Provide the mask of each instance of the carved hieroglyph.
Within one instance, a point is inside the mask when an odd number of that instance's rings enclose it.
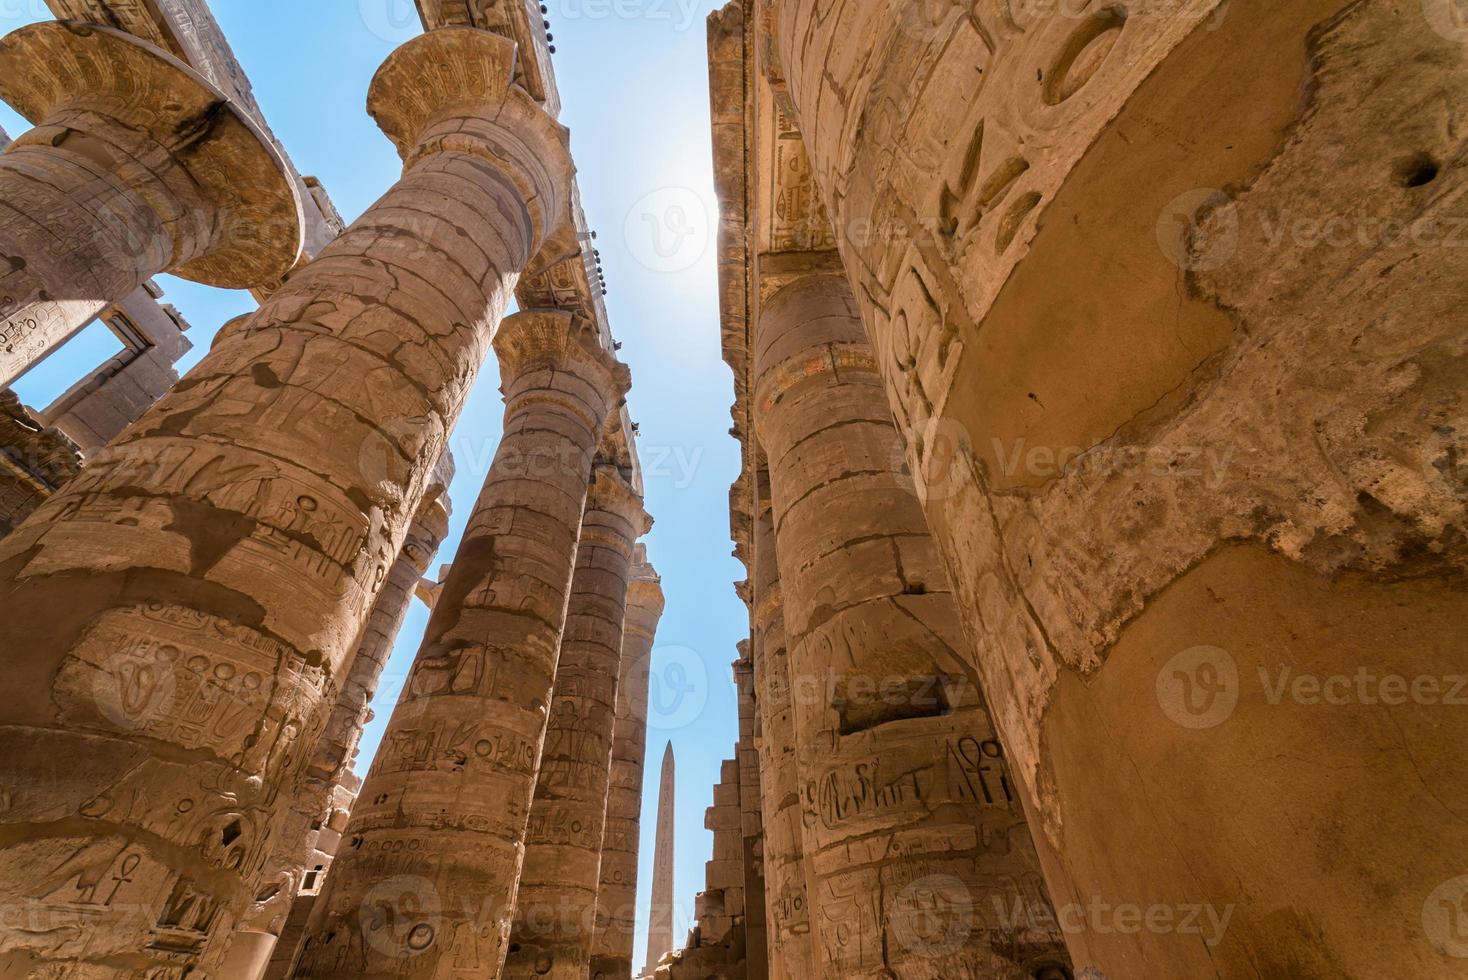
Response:
[[[513,45],[477,31],[446,31],[410,42],[391,57],[373,84],[370,108],[407,157],[405,175],[378,203],[246,321],[225,332],[190,375],[0,544],[0,590],[7,616],[0,652],[11,694],[0,709],[0,887],[25,925],[0,932],[0,966],[64,964],[93,978],[214,972],[230,932],[251,901],[362,624],[397,554],[522,264],[536,248],[571,174],[565,132],[508,82]]]
[[[280,937],[307,872],[318,832],[331,812],[337,789],[350,771],[379,681],[419,583],[447,532],[450,514],[447,493],[453,472],[452,458],[446,453],[409,529],[408,534],[364,626],[323,731],[312,752],[290,806],[290,815],[280,834],[253,906],[241,923],[239,937],[252,933],[270,938],[261,942],[267,959],[276,938]],[[236,965],[235,946],[244,946],[238,936],[223,970],[226,976],[249,980],[255,975]]]
[[[811,915],[807,877],[810,869],[804,854],[801,801],[802,788],[793,713],[788,652],[774,528],[774,513],[769,501],[768,477],[762,473],[754,541],[752,625],[756,654],[754,660],[761,734],[759,740],[764,836],[764,868],[769,946],[769,969],[772,980],[802,980],[816,976]]]
[[[554,691],[530,816],[509,952],[502,976],[508,978],[548,977],[552,980],[587,980],[594,937],[604,832],[607,816],[618,691],[633,544],[650,526],[640,499],[614,467],[599,465],[588,495],[556,673]]]
[[[456,972],[497,976],[505,960],[511,918],[595,448],[602,428],[630,385],[629,374],[570,313],[524,311],[506,320],[495,339],[506,401],[504,434],[386,734],[357,800],[341,854],[333,865],[322,899],[326,916],[307,941],[297,977],[318,979],[383,974],[426,979]]]
[[[891,3],[886,0],[794,0],[767,10],[802,134],[947,563],[993,712],[1043,849],[1053,896],[1075,907],[1210,908],[1227,929],[1120,931],[1090,919],[1068,937],[1079,966],[1127,976],[1140,961],[1163,976],[1456,974],[1443,949],[1439,886],[1459,880],[1468,805],[1467,718],[1430,694],[1387,705],[1373,678],[1440,678],[1460,673],[1468,559],[1464,343],[1468,23],[1453,0],[1205,0],[1195,3]],[[1326,709],[1312,690],[1335,677],[1337,702]],[[1145,807],[1096,806],[1100,799],[1148,801]]]
[[[1066,960],[1056,928],[1005,921],[1000,909],[1044,900],[1039,864],[997,740],[964,656],[957,610],[916,497],[897,481],[898,439],[849,288],[840,276],[811,276],[794,281],[765,303],[755,331],[755,419],[768,462],[785,622],[791,639],[788,656],[802,815],[804,859],[808,864],[817,974],[828,977],[988,977],[1029,980],[1040,967]]]
[[[636,906],[649,699],[650,663],[654,639],[665,602],[658,574],[646,560],[645,547],[639,545],[634,553],[633,577],[628,587],[612,753],[612,765],[601,854],[600,884],[597,897],[596,932],[589,974],[591,980],[616,980],[633,976]]]
[[[102,312],[135,291],[152,275],[166,271],[218,287],[244,288],[278,278],[294,264],[302,246],[301,208],[295,186],[275,148],[252,120],[206,79],[160,50],[110,28],[66,22],[44,22],[21,28],[0,41],[0,96],[35,125],[0,155],[0,242],[0,387],[8,383]]]

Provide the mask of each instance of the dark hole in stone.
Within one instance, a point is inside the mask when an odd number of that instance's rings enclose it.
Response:
[[[224,828],[221,839],[222,845],[227,847],[240,837],[242,833],[242,828],[239,821],[234,821]]]
[[[1422,187],[1436,179],[1440,171],[1439,163],[1429,154],[1419,153],[1398,163],[1396,167],[1396,178],[1400,186],[1407,188]]]

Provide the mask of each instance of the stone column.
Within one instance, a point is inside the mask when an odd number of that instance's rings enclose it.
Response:
[[[633,544],[651,526],[638,495],[613,466],[598,466],[588,497],[556,675],[552,704],[532,807],[508,957],[502,975],[507,978],[549,977],[553,980],[586,980],[594,939],[603,839],[606,824],[618,690]]]
[[[29,925],[0,935],[0,976],[15,963],[64,964],[93,978],[132,976],[149,968],[216,973],[228,938],[251,901],[365,618],[390,569],[518,275],[564,203],[570,169],[565,132],[511,81],[514,45],[487,32],[439,31],[399,48],[374,80],[369,107],[408,157],[404,178],[345,233],[217,345],[183,381],[0,544],[0,602],[6,611],[0,658],[10,694],[0,705],[0,889]]]
[[[895,476],[898,439],[850,291],[840,276],[814,275],[795,279],[764,303],[755,330],[755,420],[768,460],[780,578],[784,591],[805,849],[821,941],[814,951],[818,974],[829,978],[982,976],[1028,980],[1041,965],[1066,956],[1054,926],[1006,922],[998,906],[1044,909],[1039,863],[1000,748],[965,658],[956,607],[917,499]]]
[[[591,328],[564,311],[533,310],[507,318],[496,338],[506,401],[504,435],[392,719],[358,798],[342,847],[322,895],[323,919],[307,940],[297,978],[380,976],[431,978],[458,971],[472,975],[497,976],[503,965],[582,521],[599,433],[630,384],[627,369],[603,349]]]
[[[600,884],[597,897],[596,930],[590,970],[591,980],[616,980],[632,977],[635,937],[636,901],[646,747],[651,654],[658,623],[665,606],[659,575],[646,560],[644,545],[634,553],[633,576],[628,588],[612,756],[612,766],[601,855]]]
[[[1464,240],[1468,206],[1468,20],[1451,0],[1213,0],[1182,4],[901,4],[880,0],[799,0],[776,5],[771,25],[802,133],[926,500],[1020,792],[1026,797],[1057,903],[1212,916],[1207,928],[1120,930],[1090,917],[1069,936],[1077,967],[1126,976],[1142,961],[1159,976],[1456,976],[1462,969],[1468,798],[1468,714],[1433,693],[1461,676],[1468,559],[1468,424],[1463,397]]]
[[[214,286],[242,289],[278,279],[294,265],[302,246],[301,205],[285,162],[253,121],[205,78],[164,52],[115,29],[52,20],[23,27],[0,40],[0,96],[35,125],[0,155],[0,388],[6,385],[101,313],[137,290],[149,277],[165,271]]]
[[[369,616],[323,732],[307,762],[302,780],[294,794],[288,817],[252,907],[238,930],[221,974],[234,980],[248,980],[261,974],[287,921],[314,852],[317,834],[331,811],[336,790],[350,770],[365,726],[372,718],[371,702],[418,585],[448,530],[450,507],[447,491],[453,475],[453,460],[446,452]]]
[[[765,849],[764,863],[769,937],[769,965],[771,980],[806,980],[817,975],[813,951],[812,919],[807,887],[808,870],[802,837],[801,782],[791,695],[790,672],[772,509],[769,499],[767,474],[762,472],[758,496],[752,573],[754,665],[761,735],[759,745]]]

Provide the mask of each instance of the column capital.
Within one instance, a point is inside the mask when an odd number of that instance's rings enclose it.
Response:
[[[569,147],[569,132],[513,80],[518,56],[515,41],[493,32],[467,27],[436,28],[404,44],[391,53],[372,80],[367,111],[397,148],[407,168],[441,151],[462,152],[489,161],[517,183],[534,227],[533,254],[569,218],[572,181],[575,171]]]
[[[643,499],[615,465],[604,464],[595,466],[589,487],[586,508],[587,515],[597,511],[606,512],[627,521],[633,532],[633,538],[628,543],[629,548],[639,538],[650,531],[653,523],[651,516],[646,512]]]
[[[492,343],[500,362],[503,384],[507,389],[514,380],[537,370],[564,371],[574,370],[587,382],[594,385],[610,404],[615,404],[625,397],[631,386],[630,369],[602,347],[598,339],[577,323],[574,315],[566,311],[547,309],[534,309],[520,312],[504,319]]]
[[[179,266],[164,270],[199,283],[226,288],[247,288],[278,280],[294,267],[302,249],[304,219],[296,185],[283,158],[268,136],[217,87],[173,56],[126,33],[102,26],[68,21],[48,21],[25,26],[0,39],[0,97],[38,127],[18,138],[13,146],[50,145],[64,148],[74,135],[85,138],[88,118],[102,116],[159,145],[218,208],[218,215],[202,248],[178,243]],[[118,157],[125,149],[91,138],[77,150],[94,159],[99,155],[117,169],[113,176],[147,194],[159,176]],[[177,238],[189,224],[181,221],[171,229]]]

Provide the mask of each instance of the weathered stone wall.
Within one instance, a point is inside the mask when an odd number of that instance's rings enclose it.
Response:
[[[912,464],[964,614],[973,657],[1041,842],[1047,877],[1078,963],[1113,976],[1454,976],[1432,897],[1459,880],[1465,779],[1458,746],[1468,721],[1434,697],[1384,703],[1375,687],[1325,704],[1289,680],[1395,676],[1438,688],[1459,669],[1465,596],[1463,250],[1452,246],[1465,216],[1463,24],[1450,3],[1349,0],[1122,5],[906,4],[897,16],[884,0],[795,1],[767,10],[767,28]],[[1121,931],[1086,910],[1151,909],[1171,923],[1207,908],[1219,926]]]

